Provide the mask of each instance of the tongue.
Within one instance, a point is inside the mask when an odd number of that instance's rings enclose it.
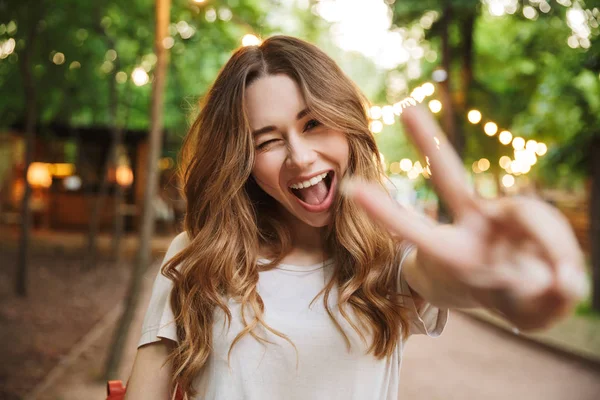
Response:
[[[298,197],[305,202],[311,205],[318,205],[322,203],[325,199],[328,193],[328,188],[323,179],[318,183],[310,187],[297,190],[297,192],[299,195]]]

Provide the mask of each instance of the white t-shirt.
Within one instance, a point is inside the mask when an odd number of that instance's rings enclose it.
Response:
[[[393,355],[380,360],[365,352],[368,348],[334,306],[337,300],[336,291],[331,291],[330,308],[351,341],[351,351],[347,350],[346,342],[327,314],[321,296],[309,308],[309,304],[330,279],[333,266],[331,260],[312,266],[280,264],[278,268],[260,273],[258,291],[265,304],[264,320],[273,328],[287,335],[297,348],[299,356],[289,342],[261,328],[256,331],[274,344],[264,344],[247,334],[234,346],[228,367],[228,352],[232,342],[243,326],[240,313],[240,304],[233,301],[227,303],[233,316],[228,332],[224,315],[221,310],[215,311],[213,330],[213,350],[208,361],[193,383],[199,394],[190,400],[265,400],[276,399],[351,400],[397,400],[403,347],[407,337],[400,341]],[[174,283],[159,272],[154,284],[150,302],[145,317],[138,347],[165,338],[178,342],[169,296]],[[440,335],[447,320],[448,311],[426,304],[416,309],[411,297],[404,297],[404,306],[408,309],[411,334],[426,334],[433,337]],[[171,258],[188,243],[184,232],[173,240],[165,257],[165,261]],[[411,295],[408,285],[399,273],[398,289],[402,294]]]

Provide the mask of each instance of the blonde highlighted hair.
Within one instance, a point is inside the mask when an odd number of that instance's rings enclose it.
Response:
[[[268,75],[285,74],[296,82],[311,113],[327,127],[345,132],[350,150],[347,174],[381,182],[383,174],[379,152],[368,126],[367,101],[354,84],[328,56],[314,45],[292,37],[274,35],[259,46],[244,47],[237,50],[222,69],[202,103],[200,113],[190,128],[181,151],[181,174],[187,206],[184,228],[189,238],[188,246],[165,264],[161,272],[174,281],[170,304],[176,316],[179,345],[169,357],[173,367],[173,383],[177,382],[186,394],[194,396],[193,381],[207,361],[212,347],[212,328],[215,309],[221,309],[229,322],[233,316],[227,306],[228,297],[240,302],[245,327],[233,341],[230,351],[242,336],[249,334],[263,342],[268,341],[254,332],[259,325],[273,334],[287,339],[285,333],[274,330],[263,321],[264,304],[257,290],[260,267],[257,263],[260,248],[270,248],[273,262],[265,268],[275,267],[291,248],[290,234],[277,212],[276,201],[261,190],[251,176],[254,157],[254,144],[244,102],[246,88],[255,80]],[[323,238],[328,254],[334,259],[334,273],[321,294],[327,311],[349,347],[350,341],[328,305],[331,290],[337,290],[339,312],[367,344],[367,335],[372,339],[367,351],[379,358],[391,355],[401,337],[407,333],[407,322],[397,293],[398,247],[389,234],[375,225],[351,202],[338,195],[332,207],[332,222],[324,229]],[[350,319],[349,308],[357,318]]]

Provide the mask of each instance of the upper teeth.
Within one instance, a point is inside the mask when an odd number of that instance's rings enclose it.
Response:
[[[300,189],[309,187],[315,185],[321,181],[327,176],[327,172],[326,172],[319,175],[311,178],[311,179],[298,183],[290,185],[290,188],[295,189]]]

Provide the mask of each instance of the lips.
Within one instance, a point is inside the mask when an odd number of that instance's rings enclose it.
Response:
[[[337,181],[336,176],[333,170],[329,171],[327,176],[324,180],[328,183],[328,192],[324,200],[319,204],[309,204],[302,200],[294,190],[296,189],[289,189],[290,193],[291,193],[299,204],[305,209],[310,212],[315,213],[326,211],[331,205],[333,201],[335,190],[337,185]]]

